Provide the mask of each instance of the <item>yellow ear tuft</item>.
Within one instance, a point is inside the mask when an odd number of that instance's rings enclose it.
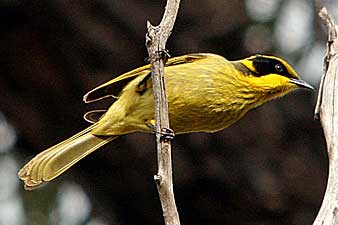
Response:
[[[254,57],[255,58],[258,56],[254,55],[256,56],[252,56],[248,58],[246,58],[242,60],[239,61],[252,72],[255,73],[257,73],[257,71],[253,64]]]

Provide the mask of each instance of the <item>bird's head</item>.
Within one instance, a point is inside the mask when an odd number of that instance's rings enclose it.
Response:
[[[294,89],[299,88],[303,88],[313,90],[315,89],[310,85],[301,79],[291,65],[284,60],[275,56],[259,55],[255,55],[239,61],[242,66],[244,66],[247,71],[247,76],[250,77],[249,81],[251,86],[257,88],[256,92],[260,90],[269,92],[274,93],[274,97],[281,96]]]

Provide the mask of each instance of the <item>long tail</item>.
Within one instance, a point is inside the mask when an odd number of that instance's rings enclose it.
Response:
[[[20,179],[24,181],[26,190],[31,190],[36,188],[45,182],[51,181],[57,177],[68,169],[77,162],[100,147],[114,139],[115,139],[119,136],[95,136],[90,133],[95,126],[95,124],[86,129],[64,141],[56,145],[49,148],[42,152],[37,155],[32,159],[19,171],[18,175]]]

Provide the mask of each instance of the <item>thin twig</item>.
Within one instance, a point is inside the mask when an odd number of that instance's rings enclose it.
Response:
[[[329,173],[326,191],[324,197],[320,210],[314,222],[314,225],[338,225],[338,203],[337,199],[338,193],[338,147],[337,143],[338,139],[338,108],[337,110],[338,102],[338,48],[337,27],[335,26],[333,21],[325,8],[323,8],[319,14],[325,25],[328,31],[327,52],[324,61],[324,67],[325,73],[323,76],[319,96],[318,97],[316,108],[316,113],[320,115],[320,119],[323,129],[327,145],[327,149],[329,161]]]
[[[166,93],[164,71],[164,67],[166,59],[164,53],[166,49],[165,46],[168,39],[172,31],[176,18],[179,6],[180,0],[168,0],[162,20],[158,26],[153,26],[148,20],[147,25],[148,32],[146,35],[146,43],[152,70],[152,80],[155,103],[156,138],[157,146],[158,168],[158,173],[154,177],[160,197],[163,213],[164,220],[166,225],[179,225],[180,221],[175,202],[173,190],[172,174],[171,143],[168,135],[174,136],[174,134],[169,127],[168,103]]]

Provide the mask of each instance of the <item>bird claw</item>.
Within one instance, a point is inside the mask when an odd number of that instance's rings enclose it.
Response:
[[[168,49],[164,49],[160,51],[159,50],[160,56],[164,61],[165,64],[171,56],[169,53],[169,50]]]
[[[148,120],[147,120],[146,124],[149,128],[153,129],[156,134],[160,134],[160,138],[163,139],[172,140],[175,136],[175,135],[174,131],[170,128],[162,128],[160,132],[156,131],[156,124],[154,119],[150,119]]]
[[[162,128],[160,132],[155,132],[158,133],[161,135],[160,138],[160,139],[169,140],[173,140],[175,136],[175,135],[174,131],[170,128]]]
[[[169,53],[169,50],[165,49],[161,50],[156,52],[159,53],[159,58],[157,59],[163,59],[164,63],[166,63],[171,56]],[[150,61],[150,57],[145,57],[144,61],[147,63],[150,63],[151,59]]]

